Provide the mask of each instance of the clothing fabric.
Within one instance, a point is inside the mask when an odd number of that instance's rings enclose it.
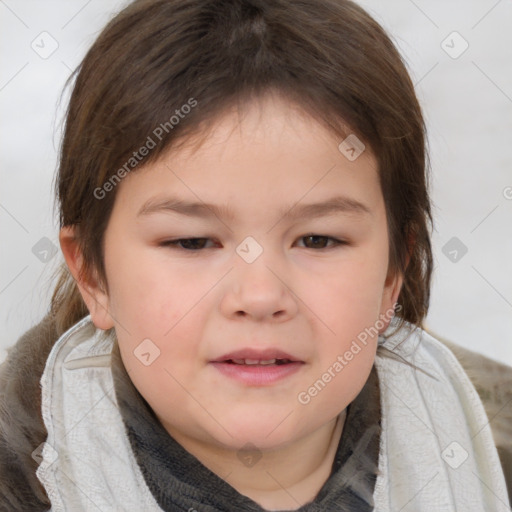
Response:
[[[375,494],[376,509],[383,512],[396,510],[441,511],[460,509],[471,512],[508,506],[505,481],[486,415],[476,392],[452,353],[424,331],[408,330],[400,336],[392,337],[383,346],[396,356],[421,369],[417,370],[394,358],[377,357],[375,362],[382,385],[382,420],[383,432]],[[48,437],[37,473],[47,492],[55,512],[70,510],[92,510],[91,503],[103,510],[116,507],[153,512],[162,510],[148,487],[128,441],[115,397],[111,363],[113,340],[102,336],[87,317],[60,339],[50,354],[42,379],[42,409]],[[170,493],[171,505],[185,511],[189,503],[197,498],[197,490],[180,480]],[[219,509],[206,503],[200,498],[190,506],[210,512]],[[239,504],[251,510],[253,503],[239,496]]]
[[[109,469],[126,461],[131,470],[128,480],[136,478],[138,494],[157,510],[166,510],[165,497],[174,493],[159,481],[156,468],[178,476],[177,496],[205,491],[218,492],[217,484],[234,493],[231,500],[206,508],[200,498],[195,510],[253,510],[239,506],[241,502],[258,505],[237,493],[225,482],[210,474],[197,486],[194,477],[199,462],[168,436],[161,446],[168,454],[185,452],[181,467],[160,456],[159,467],[151,456],[146,463],[140,455],[152,450],[158,459],[160,452],[155,447],[156,435],[163,434],[150,409],[123,373],[124,368],[115,364],[117,353],[113,344],[98,332],[86,317],[56,342],[55,331],[50,318],[46,319],[20,339],[0,370],[0,511],[50,510],[47,492],[52,498],[52,510],[59,510],[55,494],[84,482],[80,477],[73,481],[65,477],[55,478],[59,468],[78,466],[97,475],[85,488],[108,496],[103,510],[153,510],[149,508],[131,508],[128,502],[135,489],[126,483],[109,480]],[[332,473],[309,510],[351,510],[334,501],[315,509],[316,500],[333,498],[333,482],[342,483],[356,497],[366,496],[363,489],[373,488],[371,475],[379,445],[379,473],[374,495],[377,510],[391,510],[401,500],[410,499],[401,510],[491,510],[508,510],[504,481],[489,427],[473,432],[474,436],[466,445],[471,426],[480,429],[483,409],[473,387],[452,353],[422,330],[405,340],[396,337],[386,340],[382,349],[388,357],[378,354],[374,370],[361,393],[348,408],[345,430],[339,444]],[[481,357],[471,368],[472,378],[486,406],[500,407],[501,415],[496,432],[505,472],[510,454],[506,440],[512,431],[506,399],[508,387],[496,394],[494,378],[499,374],[501,383],[511,383],[512,369]],[[95,393],[84,381],[70,394],[66,383],[63,403],[83,411],[77,418],[67,414],[59,420],[59,405],[48,408],[48,394],[45,402],[43,375],[43,405],[46,427],[41,416],[41,393],[38,382],[46,363],[46,386],[65,384],[55,374],[77,375],[84,373],[109,383],[99,400],[94,401]],[[64,431],[63,440],[80,442],[80,435],[99,441],[72,455],[72,449],[68,454],[54,441],[56,452],[52,451],[52,429]],[[441,451],[453,425],[447,428],[432,414],[443,409],[449,418],[470,415],[468,425],[455,423],[457,445],[448,445]],[[383,395],[374,402],[383,406],[383,433],[379,444],[378,431],[365,438],[364,420],[374,425],[377,415],[371,404],[372,397],[378,397],[379,383]],[[358,485],[365,480],[353,462],[361,462],[368,470],[370,487]],[[92,501],[60,510],[98,510]],[[394,419],[386,411],[394,400],[403,403]],[[61,350],[65,357],[51,370],[51,348],[53,356]],[[81,334],[66,346],[65,337],[88,324]],[[93,420],[93,411],[103,411],[116,417],[113,423],[100,413],[97,421]],[[130,422],[130,416],[145,411],[145,419]],[[46,483],[44,490],[34,472],[40,462],[39,474]],[[476,497],[484,501],[479,509],[473,501],[466,506],[465,502]],[[117,431],[122,450],[110,442]],[[46,437],[48,424],[48,440],[43,449],[32,453]],[[76,407],[81,400],[89,401],[90,408]],[[88,431],[79,428],[88,417],[90,421]],[[464,354],[458,358],[468,366],[468,350]],[[436,457],[429,454],[437,438]],[[413,442],[415,450],[411,450],[403,431]],[[428,465],[438,468],[426,477]],[[460,484],[463,492],[457,493],[451,488]],[[475,463],[478,470],[468,477],[470,469]],[[485,379],[476,370],[486,367]],[[455,404],[454,411],[445,409],[447,403]],[[469,453],[464,461],[459,446]],[[382,378],[384,374],[396,375],[391,379]],[[150,437],[146,436],[148,428],[154,429]],[[137,406],[130,396],[142,401]],[[113,497],[123,497],[122,505]],[[398,374],[403,378],[391,383]],[[172,508],[168,510],[190,510],[186,508]],[[490,426],[498,424],[491,417]],[[408,494],[412,486],[416,495]]]
[[[47,433],[42,418],[40,381],[49,353],[59,337],[52,317],[46,316],[43,320],[26,332],[8,352],[7,358],[0,367],[0,512],[39,512],[49,510],[50,503],[43,487],[36,475],[36,470],[40,461],[39,451],[32,455],[46,439]]]
[[[171,437],[160,423],[151,409],[132,383],[122,363],[118,349],[115,345],[112,355],[112,366],[117,399],[131,446],[149,488],[162,510],[172,512],[177,510],[226,511],[232,510],[254,512],[264,512],[265,509],[249,498],[240,494],[227,483],[208,469]],[[378,376],[374,368],[362,390],[348,407],[344,426],[333,463],[330,477],[319,492],[314,502],[300,507],[296,512],[328,511],[332,510],[366,512],[373,510],[373,495],[376,477],[380,439],[380,409]]]
[[[389,512],[396,510],[413,511],[442,511],[463,510],[467,512],[489,510],[510,510],[505,479],[487,416],[476,391],[454,354],[439,341],[421,329],[412,329],[410,325],[395,336],[387,337],[384,347],[393,357],[377,357],[375,363],[378,369],[382,392],[382,428],[383,432],[379,467],[380,473],[376,484],[375,499],[378,511]]]
[[[53,512],[72,510],[141,510],[152,512],[164,510],[179,511],[201,510],[205,512],[238,510],[259,511],[265,510],[229,486],[171,439],[150,413],[135,418],[141,411],[140,402],[127,402],[129,388],[128,381],[116,379],[121,401],[116,400],[114,375],[123,376],[118,357],[112,357],[114,342],[94,327],[88,316],[59,340],[50,354],[42,380],[43,393],[42,408],[48,436],[37,473],[51,501]],[[337,470],[325,484],[314,502],[300,509],[309,512],[324,510],[361,511],[373,509],[373,492],[379,447],[378,424],[366,429],[364,423],[371,416],[358,414],[370,400],[378,409],[378,396],[367,399],[379,381],[375,374],[365,386],[362,397],[349,417],[356,415],[357,424],[346,444],[340,443],[335,461]],[[120,403],[123,404],[128,427],[136,425],[128,437],[123,427]],[[111,371],[112,361],[117,362],[117,372]],[[129,436],[135,446],[135,453],[131,450]]]

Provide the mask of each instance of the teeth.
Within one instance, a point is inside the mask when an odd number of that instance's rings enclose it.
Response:
[[[265,365],[269,365],[274,364],[276,363],[276,359],[267,360],[245,359],[232,359],[233,363],[243,365],[258,365],[256,364]]]

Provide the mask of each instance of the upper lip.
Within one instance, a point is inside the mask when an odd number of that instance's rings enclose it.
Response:
[[[303,362],[301,359],[294,356],[281,350],[273,348],[261,349],[243,348],[223,355],[213,360],[212,362],[224,362],[228,360],[234,360],[249,359],[253,360],[266,361],[274,359],[285,359],[296,362]]]

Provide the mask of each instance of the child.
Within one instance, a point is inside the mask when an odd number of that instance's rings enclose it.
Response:
[[[412,83],[397,50],[379,25],[354,3],[344,0],[136,0],[115,17],[102,32],[78,69],[68,111],[57,180],[61,230],[60,240],[65,262],[47,317],[18,341],[0,372],[1,510],[104,511],[260,511],[264,510],[387,511],[510,510],[506,484],[512,485],[509,447],[510,420],[492,422],[469,376],[489,408],[511,404],[506,388],[498,399],[492,391],[499,371],[510,384],[511,368],[480,358],[468,375],[450,350],[421,327],[428,308],[432,263],[424,122]]]

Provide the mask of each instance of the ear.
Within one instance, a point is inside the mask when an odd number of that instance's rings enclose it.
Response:
[[[384,324],[384,325],[379,331],[379,333],[383,333],[387,328],[394,315],[394,309],[398,299],[403,282],[403,275],[398,272],[393,272],[389,271],[384,286],[379,317]]]
[[[384,286],[379,317],[384,324],[384,326],[378,331],[381,335],[388,327],[394,315],[395,308],[404,280],[404,274],[401,272],[388,269],[388,272]],[[409,250],[406,256],[406,269],[409,263],[411,254]]]
[[[404,281],[404,274],[397,272],[392,272],[388,269],[388,274],[386,278],[381,305],[380,315],[379,317],[385,324],[383,328],[379,330],[379,333],[383,333],[387,328],[393,316],[393,312]],[[416,239],[414,234],[410,233],[408,237],[408,248],[406,256],[406,262],[404,271],[408,267],[414,247]]]
[[[108,295],[95,276],[86,276],[82,274],[83,257],[79,245],[75,236],[75,229],[71,226],[65,226],[60,230],[59,239],[62,252],[69,270],[76,282],[82,297],[91,315],[91,318],[96,327],[107,331],[115,325],[109,311],[109,299]]]

